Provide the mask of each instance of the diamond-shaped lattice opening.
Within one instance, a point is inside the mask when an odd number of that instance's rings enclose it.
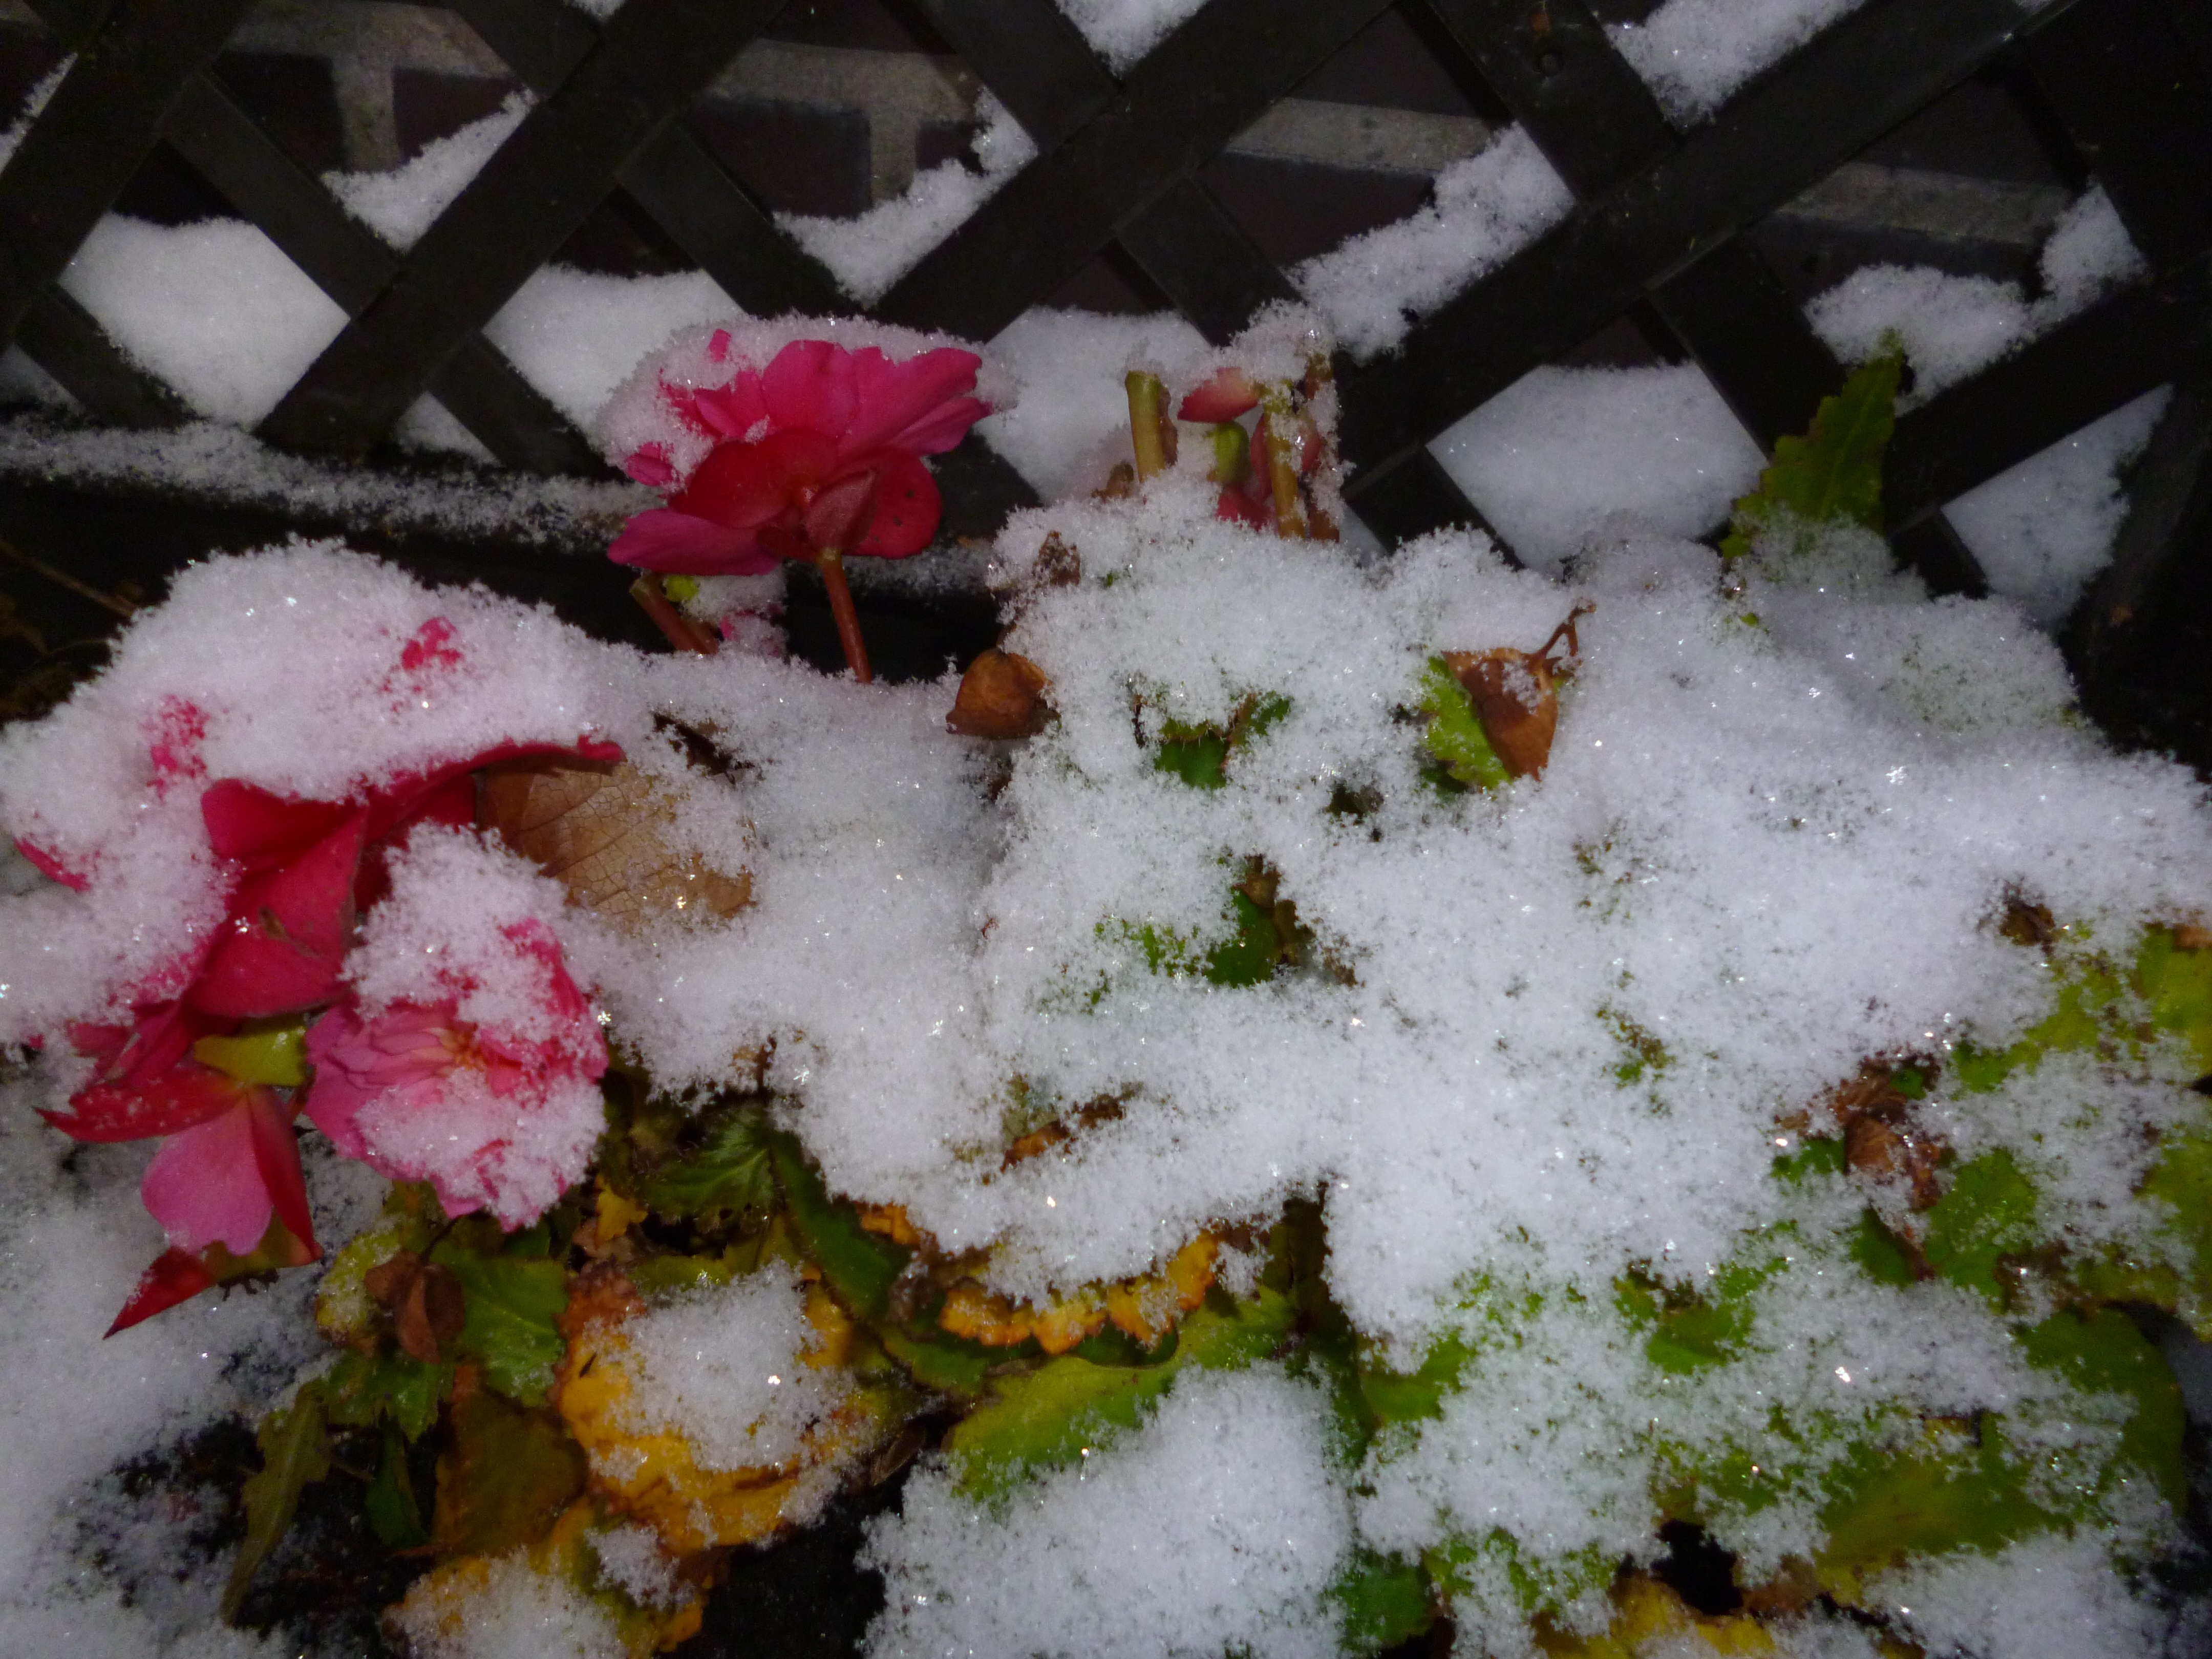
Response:
[[[1403,219],[1426,204],[1435,173],[1487,144],[1501,114],[1463,60],[1406,8],[1384,11],[1201,168],[1200,179],[1271,260],[1285,267],[1336,246],[1351,236]]]

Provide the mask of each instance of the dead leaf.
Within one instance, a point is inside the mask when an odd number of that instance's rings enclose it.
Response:
[[[1034,736],[1043,730],[1051,713],[1044,695],[1051,682],[1036,664],[1018,654],[990,648],[976,658],[964,674],[954,705],[946,720],[947,729],[954,733],[988,738],[1017,738]]]
[[[558,1419],[546,1411],[525,1408],[481,1386],[475,1367],[464,1364],[456,1373],[450,1416],[451,1442],[438,1461],[432,1547],[441,1555],[494,1555],[544,1537],[587,1483],[586,1454]]]
[[[1583,603],[1575,606],[1553,634],[1534,653],[1504,647],[1479,653],[1443,652],[1443,660],[1468,693],[1492,750],[1512,776],[1540,776],[1551,753],[1558,721],[1557,683],[1570,675],[1579,649],[1574,624],[1592,608]],[[1555,661],[1552,653],[1564,641],[1567,655]]]
[[[2186,950],[2202,950],[2212,948],[2212,927],[2198,922],[2185,922],[2178,925],[2174,930],[2175,943],[2179,948]]]
[[[666,839],[675,812],[653,778],[626,763],[611,764],[532,759],[489,768],[479,800],[478,821],[566,887],[574,899],[629,931],[641,931],[668,917],[703,915],[726,920],[750,902],[750,873],[724,874]]]
[[[1081,578],[1081,561],[1079,550],[1064,541],[1057,532],[1049,532],[1041,545],[1032,569],[1032,579],[1039,586],[1066,586],[1079,584]]]
[[[401,1352],[427,1365],[440,1363],[441,1344],[459,1336],[465,1322],[465,1298],[459,1279],[447,1268],[422,1260],[412,1252],[403,1249],[365,1274],[362,1283],[369,1296],[391,1315]]]

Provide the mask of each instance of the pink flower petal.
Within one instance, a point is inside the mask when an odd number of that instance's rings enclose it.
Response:
[[[745,441],[769,416],[757,376],[745,373],[724,387],[700,389],[692,394],[692,404],[700,424],[719,440]]]
[[[236,1107],[243,1085],[217,1071],[187,1061],[151,1083],[129,1089],[106,1084],[90,1085],[72,1097],[69,1113],[40,1112],[52,1125],[80,1141],[109,1143],[177,1134],[217,1118]]]
[[[776,557],[761,549],[757,535],[750,531],[732,529],[672,508],[652,509],[631,518],[608,551],[611,560],[647,570],[695,574],[761,574],[777,567]]]
[[[196,1252],[218,1241],[236,1255],[250,1255],[265,1234],[275,1206],[257,1154],[255,1118],[244,1103],[235,1109],[162,1141],[141,1183],[142,1199],[176,1248]]]
[[[878,476],[873,469],[855,471],[823,489],[806,507],[801,519],[803,534],[810,547],[818,550],[854,548],[873,523],[877,508]]]
[[[222,1018],[252,1018],[304,1009],[329,1000],[336,989],[340,963],[351,941],[354,920],[354,884],[366,837],[367,811],[360,808],[337,831],[278,870],[247,877],[233,900],[229,918],[187,997],[195,1007]]]
[[[919,455],[940,453],[954,447],[964,439],[970,426],[992,412],[992,405],[975,398],[958,398],[947,402],[892,437],[886,446]]]

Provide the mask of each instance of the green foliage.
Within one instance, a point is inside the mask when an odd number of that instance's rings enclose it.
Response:
[[[270,1413],[258,1427],[256,1437],[264,1468],[245,1481],[242,1492],[247,1524],[222,1601],[222,1616],[228,1620],[235,1620],[255,1573],[271,1555],[292,1524],[303,1488],[326,1477],[331,1467],[325,1386],[319,1379],[301,1388],[290,1407]]]
[[[1850,1257],[1871,1280],[1894,1288],[1908,1288],[1918,1280],[1918,1273],[1912,1256],[1870,1207],[1863,1212],[1848,1244]]]
[[[1288,699],[1275,694],[1252,693],[1243,699],[1225,726],[1164,720],[1154,766],[1194,787],[1217,789],[1226,786],[1228,760],[1236,750],[1271,727],[1288,714],[1291,706]]]
[[[1800,1186],[1816,1177],[1841,1176],[1846,1166],[1846,1146],[1840,1137],[1818,1138],[1805,1136],[1796,1152],[1777,1156],[1772,1162],[1772,1171],[1777,1178],[1794,1186]]]
[[[1493,790],[1504,787],[1512,778],[1493,749],[1467,691],[1440,656],[1430,657],[1419,683],[1419,711],[1428,717],[1423,742],[1447,781],[1460,787]]]
[[[2063,1373],[2071,1383],[2087,1392],[2117,1394],[2133,1401],[2133,1411],[2121,1437],[2121,1456],[2154,1480],[2168,1504],[2179,1514],[2186,1505],[2189,1488],[2181,1447],[2186,1417],[2179,1388],[2165,1358],[2123,1312],[2106,1307],[2091,1314],[2063,1310],[2017,1335],[2021,1346],[2032,1364]]]
[[[649,1255],[632,1264],[625,1272],[633,1286],[649,1304],[661,1304],[726,1285],[735,1274],[732,1266],[725,1257],[681,1254]]]
[[[2008,1457],[2000,1424],[1987,1419],[1972,1436],[1943,1427],[1929,1431],[1917,1444],[1900,1449],[1869,1438],[1861,1441],[1822,1482],[1827,1496],[1820,1514],[1826,1539],[1814,1562],[1825,1587],[1853,1586],[1860,1577],[1911,1555],[1933,1555],[1966,1548],[1990,1553],[2051,1524],[2051,1518],[2027,1498],[2024,1464]]]
[[[1646,1328],[1645,1355],[1657,1369],[1676,1375],[1689,1375],[1732,1359],[1749,1334],[1753,1321],[1753,1298],[1758,1289],[1787,1264],[1778,1255],[1758,1261],[1732,1262],[1708,1278],[1703,1287],[1692,1291],[1632,1270],[1616,1283],[1616,1304],[1632,1324]]]
[[[1362,1656],[1379,1653],[1420,1633],[1435,1621],[1436,1608],[1427,1577],[1419,1564],[1362,1548],[1355,1552],[1352,1562],[1329,1592],[1342,1612],[1342,1641],[1346,1652]]]
[[[1736,501],[1731,530],[1722,544],[1723,555],[1732,559],[1747,553],[1761,532],[1791,517],[1811,524],[1853,523],[1877,532],[1882,529],[1881,477],[1883,457],[1894,428],[1894,406],[1902,367],[1902,353],[1893,348],[1854,371],[1838,393],[1823,399],[1804,437],[1784,436],[1778,441],[1772,461],[1761,473],[1757,491]]]
[[[1290,1334],[1296,1312],[1287,1297],[1263,1287],[1253,1299],[1236,1303],[1217,1295],[1184,1320],[1174,1352],[1159,1364],[1103,1366],[1070,1353],[994,1382],[987,1401],[952,1429],[944,1443],[961,1488],[973,1497],[998,1496],[1036,1472],[1072,1463],[1097,1444],[1135,1426],[1185,1368],[1239,1369],[1272,1355]]]
[[[341,1427],[368,1427],[381,1421],[395,1427],[409,1440],[416,1439],[435,1424],[440,1407],[452,1386],[453,1369],[451,1362],[430,1366],[396,1351],[380,1352],[373,1358],[351,1350],[341,1358],[325,1380],[329,1422]]]
[[[1235,927],[1230,938],[1209,949],[1206,957],[1205,977],[1212,983],[1226,987],[1245,987],[1267,982],[1284,959],[1286,947],[1271,910],[1258,904],[1239,887],[1231,892],[1231,908]]]
[[[765,1113],[757,1103],[748,1103],[714,1114],[697,1147],[669,1158],[637,1182],[636,1198],[656,1214],[674,1218],[728,1217],[742,1221],[758,1219],[774,1207],[777,1191],[769,1144],[770,1133]]]
[[[1959,1166],[1942,1199],[1929,1211],[1923,1252],[1928,1263],[1940,1277],[1978,1292],[1998,1307],[2006,1304],[2008,1289],[2000,1276],[2004,1260],[2038,1249],[2045,1241],[2037,1223],[2036,1188],[2008,1151],[2000,1148]]]
[[[423,1519],[408,1463],[406,1439],[396,1425],[387,1425],[383,1437],[381,1456],[377,1474],[364,1494],[364,1510],[375,1536],[388,1547],[397,1550],[413,1548],[428,1542],[430,1534]]]
[[[919,1385],[936,1393],[971,1399],[983,1393],[991,1370],[1009,1358],[1006,1349],[994,1349],[940,1332],[927,1337],[915,1336],[889,1324],[877,1328],[876,1333],[884,1349]]]
[[[568,1301],[567,1270],[556,1261],[480,1254],[448,1240],[434,1248],[430,1259],[451,1270],[460,1282],[465,1296],[465,1322],[453,1346],[458,1353],[480,1360],[487,1384],[527,1406],[544,1401],[566,1346],[557,1325]]]
[[[883,1322],[889,1310],[890,1291],[911,1255],[906,1248],[862,1228],[855,1206],[830,1198],[821,1179],[792,1136],[776,1131],[767,1137],[774,1168],[802,1249],[820,1268],[830,1288],[857,1317],[868,1322]]]
[[[2154,1029],[2179,1035],[2189,1043],[2199,1068],[2212,1073],[2212,950],[2182,949],[2173,932],[2161,928],[2147,929],[2137,952],[2135,971],[2136,987],[2149,1005]]]

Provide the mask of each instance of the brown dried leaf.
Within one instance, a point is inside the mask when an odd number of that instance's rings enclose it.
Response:
[[[1033,567],[1032,578],[1040,586],[1062,586],[1078,585],[1081,579],[1081,562],[1079,550],[1063,540],[1056,531],[1048,534],[1041,545]]]
[[[726,920],[750,902],[750,873],[725,874],[671,844],[665,836],[675,812],[652,778],[626,763],[610,764],[556,760],[507,763],[488,770],[479,803],[478,822],[562,883],[577,902],[633,932],[670,916],[705,915]]]
[[[544,1537],[586,1486],[587,1468],[584,1452],[558,1418],[545,1411],[524,1408],[481,1386],[473,1366],[464,1365],[456,1373],[450,1417],[451,1442],[438,1461],[432,1547],[441,1556],[497,1554]]]
[[[975,658],[963,676],[955,703],[946,720],[947,729],[954,733],[988,738],[1030,738],[1043,730],[1051,713],[1044,695],[1051,683],[1038,665],[1018,654],[990,649]]]
[[[2189,950],[2202,950],[2212,948],[2212,927],[2198,922],[2183,922],[2174,928],[2175,943],[2179,948]]]
[[[1557,727],[1558,707],[1553,665],[1542,655],[1506,647],[1480,653],[1443,652],[1443,661],[1467,691],[1492,748],[1505,768],[1515,777],[1540,775],[1548,760]]]
[[[370,1296],[392,1316],[399,1347],[410,1357],[427,1365],[441,1361],[441,1345],[459,1336],[465,1323],[465,1297],[459,1280],[448,1268],[422,1261],[411,1251],[402,1250],[365,1274],[362,1284]]]

